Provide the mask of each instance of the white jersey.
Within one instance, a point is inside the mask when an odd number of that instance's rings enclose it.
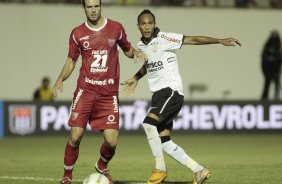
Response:
[[[159,90],[164,88],[169,87],[175,91],[178,91],[179,94],[183,95],[183,89],[182,80],[179,72],[176,53],[175,54],[175,49],[180,49],[182,45],[183,41],[184,35],[180,34],[161,32],[157,27],[154,32],[153,39],[146,45],[142,40],[142,39],[138,42],[137,46],[141,52],[144,52],[148,58],[148,62],[145,64],[147,72],[147,76],[151,92],[155,92]]]

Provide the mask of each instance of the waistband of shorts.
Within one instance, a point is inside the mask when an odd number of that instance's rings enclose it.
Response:
[[[175,95],[180,95],[178,91],[176,91],[169,87],[165,87],[167,88],[163,88],[153,93],[159,92],[168,91],[173,91],[177,94]]]

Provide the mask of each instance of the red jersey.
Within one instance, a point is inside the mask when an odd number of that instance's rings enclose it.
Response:
[[[82,64],[80,69],[80,73],[77,82],[77,89],[82,89],[85,91],[92,93],[97,93],[109,95],[114,95],[118,94],[120,71],[119,61],[118,54],[118,45],[122,50],[126,52],[130,50],[131,45],[127,38],[125,31],[123,27],[120,23],[113,21],[109,19],[106,19],[106,23],[102,27],[98,29],[91,28],[86,22],[77,27],[73,29],[69,39],[69,50],[68,57],[76,61],[81,53],[82,59]]]

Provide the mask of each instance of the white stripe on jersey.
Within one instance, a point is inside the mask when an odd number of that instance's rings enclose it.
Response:
[[[120,41],[122,38],[122,30],[119,38]]]
[[[72,37],[75,43],[78,45],[78,43],[75,38],[73,33],[72,36]]]

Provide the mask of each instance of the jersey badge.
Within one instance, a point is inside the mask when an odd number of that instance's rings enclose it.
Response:
[[[158,42],[154,42],[150,45],[152,46],[152,50],[153,52],[157,52],[158,50]]]
[[[115,43],[115,39],[108,39],[108,43],[110,47],[113,47]]]
[[[71,119],[74,120],[78,117],[78,113],[76,112],[71,112]]]

